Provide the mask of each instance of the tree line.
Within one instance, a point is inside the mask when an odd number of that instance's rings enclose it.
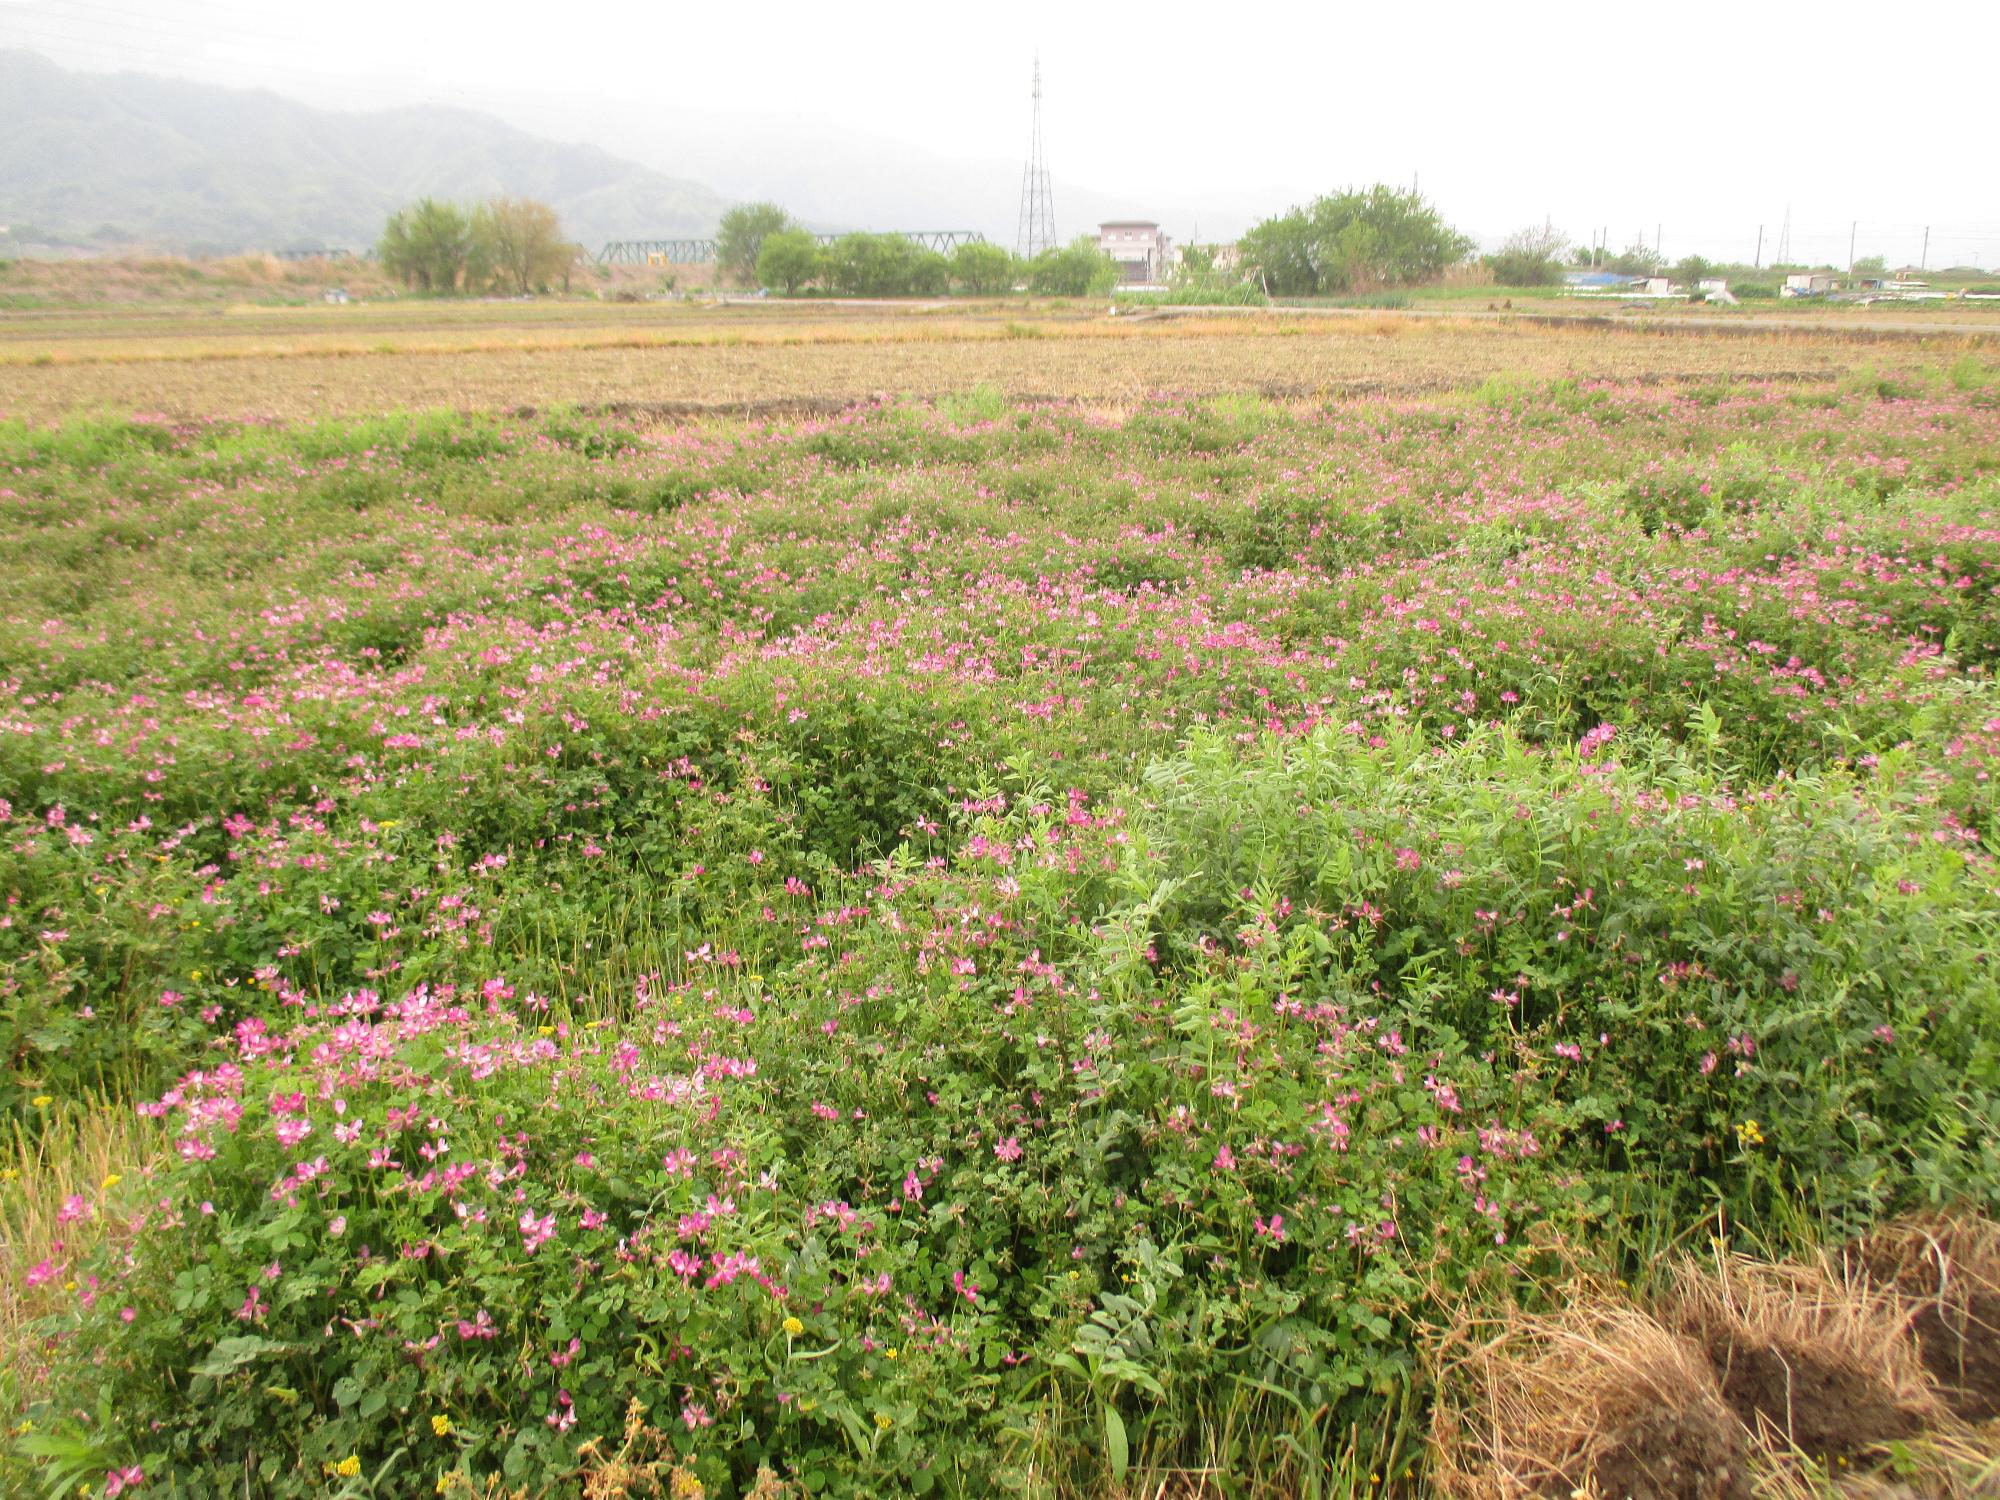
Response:
[[[565,238],[555,209],[534,199],[501,196],[470,206],[427,197],[391,215],[378,244],[378,259],[386,272],[416,290],[436,294],[460,292],[499,292],[520,295],[559,288],[566,292],[583,249]]]
[[[996,295],[1024,286],[1035,294],[1078,297],[1106,293],[1117,279],[1116,267],[1089,235],[1026,260],[1001,246],[979,241],[963,244],[948,256],[897,234],[856,232],[824,245],[777,204],[759,203],[736,206],[724,215],[718,230],[717,260],[724,275],[795,296],[813,289],[846,296],[937,296],[954,290],[973,295]]]
[[[1297,297],[1362,293],[1432,282],[1473,253],[1475,241],[1447,224],[1434,206],[1414,191],[1379,185],[1330,194],[1261,222],[1243,237],[1232,265],[1224,269],[1211,251],[1185,253],[1174,279],[1204,299],[1242,300],[1233,295]],[[962,246],[949,258],[894,235],[853,234],[823,246],[776,204],[741,205],[724,216],[718,238],[718,258],[725,276],[793,295],[816,289],[848,296],[935,295],[954,289],[978,295],[1022,287],[1041,295],[1102,295],[1117,282],[1117,267],[1089,234],[1024,262],[1002,247],[981,243]]]
[[[1226,259],[1190,246],[1172,275],[1183,301],[1359,295],[1432,284],[1454,268],[1474,264],[1475,243],[1417,191],[1377,184],[1327,194],[1255,224]],[[1117,282],[1117,267],[1089,234],[1025,260],[1000,246],[975,240],[945,255],[897,234],[850,233],[825,244],[775,203],[748,203],[729,209],[718,225],[717,260],[724,279],[795,295],[817,292],[860,297],[998,295],[1022,288],[1041,296],[1102,296]],[[566,291],[584,251],[566,239],[554,209],[536,200],[503,196],[468,206],[426,197],[390,217],[377,250],[384,269],[413,288],[428,293]],[[1670,265],[1641,242],[1615,255],[1574,245],[1550,225],[1521,230],[1477,261],[1501,286],[1527,288],[1559,284],[1570,269],[1589,268],[1636,276],[1668,275],[1689,286],[1724,271],[1739,279],[1751,270],[1690,256]]]

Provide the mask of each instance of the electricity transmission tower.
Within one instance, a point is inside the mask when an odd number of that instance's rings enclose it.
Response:
[[[1023,179],[1017,249],[1025,260],[1057,245],[1053,218],[1050,176],[1045,156],[1042,130],[1039,58],[1037,53],[1033,73],[1033,108],[1031,142]]]
[[[1789,203],[1786,207],[1774,265],[1790,265],[1791,217]]]

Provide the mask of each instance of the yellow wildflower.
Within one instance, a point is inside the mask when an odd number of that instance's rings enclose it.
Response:
[[[47,1094],[43,1094],[34,1097],[30,1102],[36,1110],[46,1110],[53,1102],[53,1097]]]
[[[875,1417],[875,1422],[878,1428],[886,1431],[893,1426],[893,1418],[884,1412],[876,1412]]]
[[[453,1425],[448,1415],[436,1414],[431,1417],[431,1426],[435,1436],[442,1437],[449,1436],[453,1430]]]
[[[342,1477],[355,1477],[361,1472],[361,1462],[357,1455],[350,1454],[335,1465],[335,1473]]]
[[[890,1347],[885,1350],[885,1357],[890,1360],[895,1360],[899,1354],[899,1350],[895,1347]]]
[[[122,1175],[114,1172],[107,1175],[103,1180],[100,1187],[100,1191],[108,1191],[117,1186],[122,1180]]]
[[[1750,1118],[1734,1127],[1740,1146],[1749,1147],[1764,1144],[1765,1138],[1757,1121]]]
[[[783,1320],[782,1327],[784,1332],[789,1336],[796,1337],[804,1332],[804,1323],[795,1316],[788,1316]]]

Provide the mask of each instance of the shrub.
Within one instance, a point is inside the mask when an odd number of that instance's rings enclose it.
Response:
[[[1118,274],[1115,265],[1099,248],[1094,238],[1086,235],[1078,238],[1065,248],[1047,250],[1030,262],[1027,269],[1030,288],[1037,295],[1075,297],[1104,295],[1115,284]]]
[[[980,392],[768,424],[656,428],[625,415],[403,416],[295,427],[117,422],[0,426],[7,608],[0,612],[0,1097],[27,1163],[65,1149],[80,1114],[145,1107],[102,1137],[130,1157],[0,1183],[0,1226],[24,1253],[10,1308],[21,1389],[0,1488],[47,1490],[139,1465],[164,1492],[365,1490],[564,1489],[625,1439],[709,1494],[1144,1488],[1221,1453],[1283,1492],[1403,1465],[1424,1409],[1418,1329],[1504,1285],[1532,1301],[1556,1264],[1629,1274],[1657,1246],[1719,1221],[1781,1247],[1922,1201],[1995,1202],[1995,828],[2000,616],[1988,372],[1952,371],[1869,370],[1818,391],[1737,382],[1628,387],[1496,377],[1477,392],[1376,404],[1154,397],[1121,414]]]

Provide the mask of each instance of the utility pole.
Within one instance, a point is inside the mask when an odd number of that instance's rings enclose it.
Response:
[[[1659,258],[1661,249],[1661,225],[1656,221],[1655,259]]]
[[[1920,270],[1926,270],[1928,257],[1928,241],[1930,233],[1930,227],[1926,226],[1924,231],[1923,250],[1920,260]]]
[[[1850,254],[1849,273],[1851,277],[1854,272],[1856,236],[1858,232],[1858,221],[1851,221],[1850,242]]]
[[[1761,270],[1761,248],[1764,231],[1764,226],[1759,224],[1757,234],[1757,246],[1755,258],[1753,262],[1753,268]]]

